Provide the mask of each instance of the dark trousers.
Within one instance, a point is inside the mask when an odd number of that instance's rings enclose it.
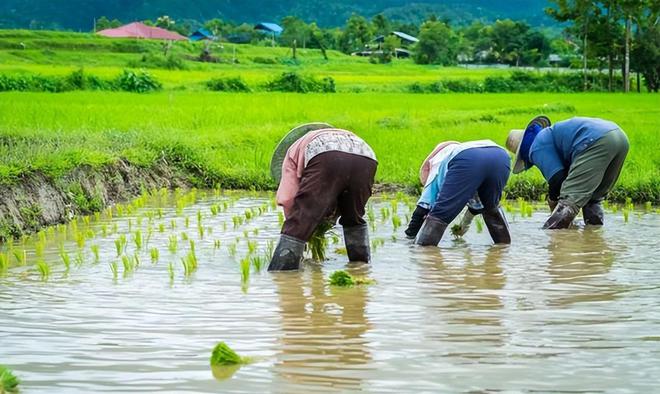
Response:
[[[363,218],[367,202],[371,195],[378,162],[362,156],[336,151],[330,151],[318,155],[311,159],[303,172],[299,188],[294,200],[292,214],[286,218],[282,230],[283,234],[308,242],[316,228],[324,218],[340,216],[339,222],[342,226],[349,227],[366,223]]]
[[[504,149],[497,147],[481,147],[464,150],[454,157],[448,164],[446,177],[435,202],[429,214],[434,217],[439,219],[448,224],[454,220],[472,197],[477,193],[485,210],[498,207],[500,202],[503,190],[509,178],[511,160],[508,154]]]

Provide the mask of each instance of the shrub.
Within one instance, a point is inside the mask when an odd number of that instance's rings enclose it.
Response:
[[[282,74],[278,77],[264,86],[267,91],[293,92],[300,93],[316,92],[325,93],[334,93],[336,90],[334,79],[330,77],[326,77],[319,81],[315,78],[310,76],[303,76],[293,72],[287,72]]]
[[[131,70],[124,70],[122,74],[115,79],[115,87],[119,90],[130,92],[143,93],[154,91],[162,89],[162,84],[155,78],[145,71],[136,72]]]
[[[279,62],[276,58],[256,57],[255,57],[251,59],[253,63],[262,64],[278,64]]]
[[[143,55],[139,60],[132,60],[128,62],[127,66],[133,68],[159,68],[173,70],[183,70],[187,69],[185,62],[180,58],[173,55],[170,55],[166,57],[148,53]]]
[[[209,90],[213,91],[236,92],[250,92],[251,90],[247,84],[239,77],[230,77],[226,78],[217,78],[210,80],[206,82],[206,86]]]

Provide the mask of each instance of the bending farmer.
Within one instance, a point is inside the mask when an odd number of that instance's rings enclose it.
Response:
[[[311,237],[318,225],[328,218],[334,222],[339,215],[339,222],[343,227],[344,238],[348,256],[351,261],[370,262],[370,253],[368,227],[363,218],[367,202],[371,195],[377,166],[375,154],[367,143],[351,132],[334,128],[324,122],[299,126],[285,136],[276,149],[271,162],[271,175],[280,182],[277,194],[277,203],[284,208],[285,219],[279,241],[269,266],[268,271],[293,270],[298,269],[303,256],[305,244]]]
[[[511,240],[505,215],[499,206],[502,194],[510,173],[510,158],[506,150],[489,140],[483,140],[464,143],[452,142],[440,143],[424,162],[420,171],[420,178],[425,186],[406,232],[407,237],[416,238],[415,243],[421,245],[438,245],[447,227],[460,213],[467,204],[468,209],[461,223],[460,233],[465,233],[473,217],[478,214],[482,214],[489,233],[496,244],[509,244]]]
[[[617,181],[629,149],[628,138],[618,125],[609,121],[595,118],[577,117],[551,125],[550,119],[541,115],[531,121],[525,130],[511,130],[507,140],[507,148],[516,154],[513,173],[519,173],[530,168],[534,165],[538,167],[549,184],[548,201],[552,214],[542,228],[547,229],[557,229],[568,228],[581,208],[586,225],[602,225],[604,217],[601,203]]]

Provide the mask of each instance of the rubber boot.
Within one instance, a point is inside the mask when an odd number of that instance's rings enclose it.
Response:
[[[586,225],[602,226],[604,222],[604,212],[602,206],[600,202],[593,202],[588,204],[582,208],[583,216]]]
[[[483,211],[483,219],[491,237],[495,244],[511,244],[511,238],[508,223],[503,210],[499,207]]]
[[[280,238],[269,265],[268,271],[285,271],[298,270],[304,253],[305,242],[293,237],[282,234]]]
[[[555,209],[549,219],[544,223],[543,229],[565,229],[569,227],[579,212],[579,208],[573,203],[564,200],[560,200],[557,205]]]
[[[358,261],[368,263],[370,260],[370,246],[368,230],[368,225],[366,224],[348,227],[343,227],[343,231],[346,249],[349,261],[353,262]]]
[[[428,215],[415,240],[415,244],[423,246],[437,246],[442,238],[445,231],[448,226],[448,224],[437,218]]]

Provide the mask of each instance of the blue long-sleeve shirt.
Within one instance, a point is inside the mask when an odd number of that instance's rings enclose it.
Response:
[[[560,171],[569,168],[575,157],[584,151],[599,139],[609,132],[620,128],[616,123],[598,118],[575,117],[565,121],[559,122],[540,131],[531,146],[529,156],[530,161],[540,169],[545,179],[549,181],[552,177]]]

